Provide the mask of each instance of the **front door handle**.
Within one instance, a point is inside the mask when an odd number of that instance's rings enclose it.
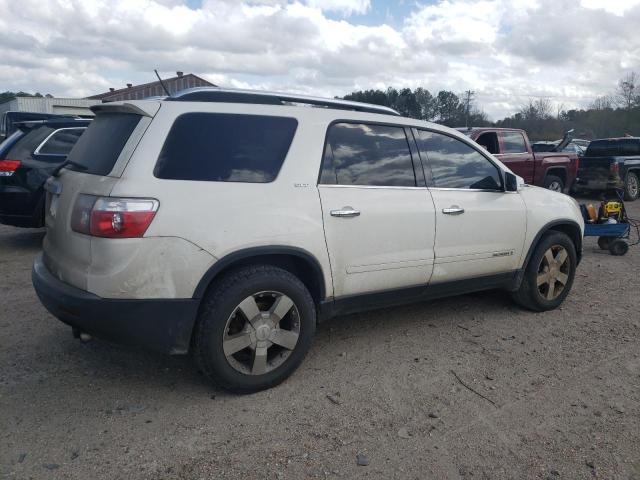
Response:
[[[442,213],[444,214],[453,215],[460,215],[464,213],[465,212],[464,208],[462,208],[456,205],[452,205],[451,207],[442,209]]]
[[[338,217],[355,217],[360,215],[360,211],[353,208],[354,207],[346,206],[341,209],[335,210],[331,210],[330,212],[331,216]]]

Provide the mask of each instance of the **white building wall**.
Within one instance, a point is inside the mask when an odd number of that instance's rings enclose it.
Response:
[[[90,116],[94,114],[88,108],[94,105],[102,103],[98,100],[63,98],[17,97],[16,99],[0,104],[0,115],[8,111],[15,111],[62,114],[73,115],[81,115]]]

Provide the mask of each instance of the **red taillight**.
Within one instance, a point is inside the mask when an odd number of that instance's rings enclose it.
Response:
[[[619,173],[619,165],[615,160],[612,164],[611,162],[610,170],[612,173],[617,174]]]
[[[22,161],[16,160],[0,160],[0,176],[12,176],[16,170],[20,167]]]
[[[101,197],[85,195],[79,195],[74,206],[71,218],[71,229],[77,232],[98,237],[115,238],[135,238],[142,237],[151,223],[158,209],[159,203],[156,199]]]

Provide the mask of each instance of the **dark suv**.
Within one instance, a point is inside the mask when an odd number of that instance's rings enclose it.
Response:
[[[67,158],[69,152],[89,124],[91,120],[68,118],[61,118],[17,123],[18,129],[0,145],[0,223],[22,227],[44,227],[44,182]]]

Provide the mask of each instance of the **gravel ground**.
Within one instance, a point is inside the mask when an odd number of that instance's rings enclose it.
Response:
[[[516,308],[502,292],[489,292],[338,318],[319,326],[314,346],[300,369],[280,387],[249,396],[235,396],[212,388],[186,358],[162,356],[96,341],[84,344],[72,338],[70,329],[50,316],[39,303],[30,283],[30,265],[41,244],[43,233],[0,226],[0,478],[129,479],[298,479],[302,478],[519,479],[640,479],[640,246],[621,258],[600,251],[589,237],[572,292],[561,309],[539,315]],[[640,201],[629,207],[640,219]]]

